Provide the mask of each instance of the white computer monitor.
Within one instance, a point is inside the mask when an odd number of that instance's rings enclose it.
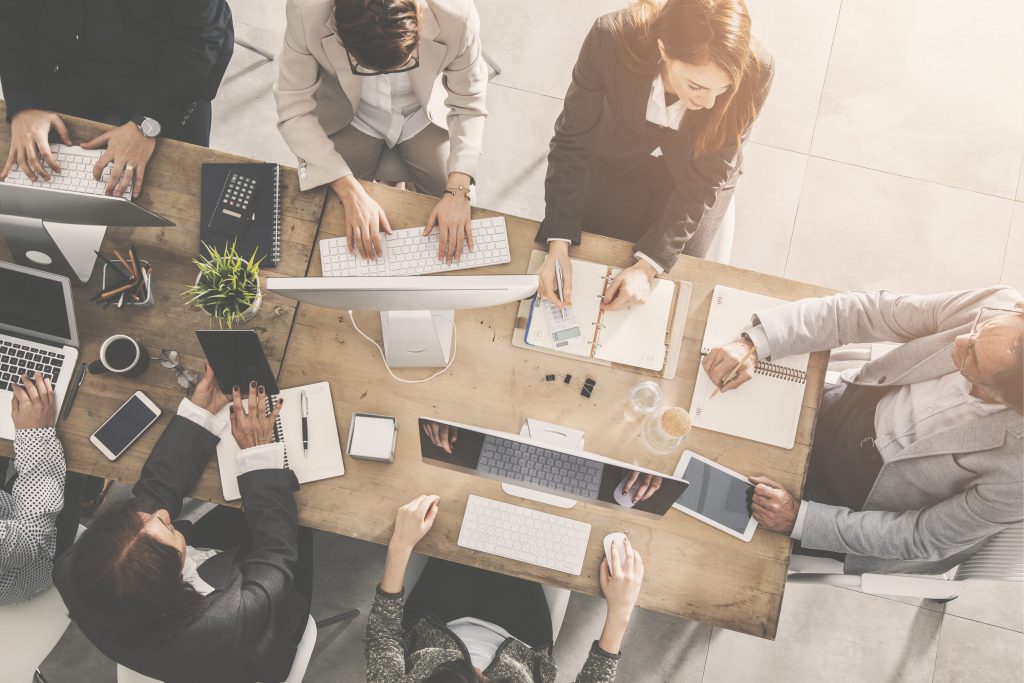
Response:
[[[537,275],[456,275],[428,276],[398,277],[335,277],[267,278],[267,290],[307,303],[340,310],[367,310],[380,312],[384,342],[385,360],[390,367],[445,367],[450,360],[454,325],[454,310],[491,307],[517,301],[533,296],[537,292],[538,280]]]

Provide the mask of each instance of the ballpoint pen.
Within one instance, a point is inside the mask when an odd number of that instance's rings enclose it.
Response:
[[[556,289],[559,299],[564,306],[565,303],[563,289],[563,273],[559,262],[555,260]]]
[[[88,364],[83,362],[80,365],[76,378],[71,386],[64,403],[64,407],[61,418],[65,421],[69,416],[79,389],[84,380]]]
[[[303,449],[304,457],[308,458],[308,446],[309,442],[308,437],[308,414],[309,410],[308,397],[306,392],[304,389],[300,394],[300,406]]]

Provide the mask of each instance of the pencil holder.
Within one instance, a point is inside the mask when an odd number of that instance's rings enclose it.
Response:
[[[153,279],[151,275],[145,276],[146,282],[146,291],[147,295],[145,299],[141,301],[137,301],[126,299],[123,304],[123,307],[152,307],[155,303],[155,299],[153,287]],[[104,263],[102,270],[101,290],[107,288],[108,271],[110,267]],[[148,270],[151,264],[148,261],[140,259],[139,263]],[[116,278],[121,276],[115,275]]]

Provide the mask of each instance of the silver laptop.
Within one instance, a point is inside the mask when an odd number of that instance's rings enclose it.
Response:
[[[70,282],[67,277],[5,262],[0,262],[0,438],[13,440],[15,431],[11,416],[12,385],[20,382],[20,376],[27,371],[33,377],[36,370],[50,379],[55,388],[58,415],[72,377],[78,358],[79,341]]]

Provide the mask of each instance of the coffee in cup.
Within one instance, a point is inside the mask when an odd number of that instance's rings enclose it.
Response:
[[[128,377],[134,377],[140,375],[147,369],[149,362],[149,355],[145,348],[137,341],[126,335],[118,334],[110,337],[103,342],[100,349],[100,359],[89,365],[89,371],[94,374],[109,372]]]

